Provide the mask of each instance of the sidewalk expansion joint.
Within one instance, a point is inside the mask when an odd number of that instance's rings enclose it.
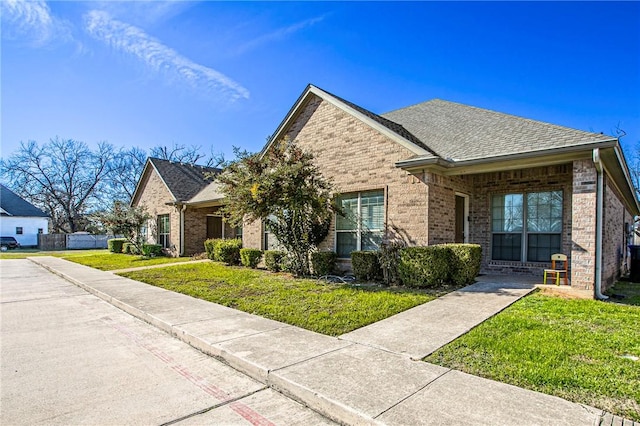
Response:
[[[167,422],[161,424],[160,426],[167,426],[175,424],[196,416],[201,415],[215,409],[231,404],[240,400],[251,396],[259,392],[269,389],[268,385],[249,393],[248,393],[222,402],[187,415],[183,416]]]
[[[267,370],[267,379],[270,374],[287,368],[301,364],[320,357],[339,351],[354,345],[354,343],[349,344],[349,345],[334,349],[325,352],[319,353],[308,358],[302,359],[304,360],[297,361],[291,364],[271,370]]]
[[[448,369],[444,373],[438,376],[421,387],[414,392],[401,399],[397,402],[386,409],[373,418],[376,419],[394,408],[413,396],[422,391],[441,378],[446,375],[450,373],[454,369]]]

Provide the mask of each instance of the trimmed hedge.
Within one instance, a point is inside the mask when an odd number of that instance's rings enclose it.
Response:
[[[472,283],[479,271],[481,259],[481,246],[472,244],[442,244],[424,247],[409,247],[402,249],[400,256],[400,262],[398,266],[398,271],[403,284],[412,287],[430,287],[450,283],[461,285]]]
[[[264,259],[267,270],[274,272],[278,272],[283,269],[283,264],[286,256],[286,252],[282,251],[272,250],[268,250],[264,252]]]
[[[222,239],[215,243],[214,250],[214,260],[218,261],[223,262],[228,265],[240,265],[240,251],[242,247],[242,240],[238,239]]]
[[[311,262],[313,271],[315,275],[320,276],[329,275],[333,273],[335,267],[337,256],[336,252],[330,251],[319,251],[311,253]]]
[[[123,251],[123,245],[129,241],[125,238],[115,238],[108,240],[108,249],[110,252],[117,253],[122,253]]]
[[[255,269],[260,261],[262,257],[263,253],[260,249],[245,248],[240,249],[240,254],[241,264],[246,267],[249,267]]]
[[[140,253],[137,247],[133,244],[129,242],[125,242],[127,243],[124,243],[122,248],[122,252],[126,254],[137,255],[141,254]]]
[[[162,245],[158,244],[143,244],[142,251],[143,251],[143,255],[148,257],[163,256],[164,254]]]
[[[447,283],[449,280],[452,258],[451,251],[445,247],[435,245],[423,247],[408,247],[402,250],[400,254],[400,262],[398,266],[398,271],[400,278],[404,285],[411,287],[431,287]]]
[[[205,252],[206,252],[208,258],[215,261],[214,256],[215,248],[219,241],[223,241],[220,239],[206,239],[204,243]]]
[[[381,268],[379,263],[378,254],[376,251],[352,251],[351,256],[353,273],[358,281],[370,281],[378,279],[381,275]]]
[[[480,245],[474,244],[444,244],[452,253],[454,267],[451,272],[451,281],[459,285],[471,284],[478,275],[480,270],[482,255],[482,249]]]

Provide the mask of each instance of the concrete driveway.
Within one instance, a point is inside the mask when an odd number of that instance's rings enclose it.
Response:
[[[0,260],[1,343],[0,402],[0,423],[8,425],[59,424],[235,424],[285,425],[332,424],[323,417],[258,382],[157,329],[129,315],[27,260]]]

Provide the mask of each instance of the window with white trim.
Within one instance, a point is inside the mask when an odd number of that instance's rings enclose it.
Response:
[[[164,248],[170,248],[170,221],[169,214],[165,214],[163,215],[158,215],[157,220],[158,239],[157,243]]]
[[[338,197],[338,204],[342,209],[344,216],[336,214],[336,251],[339,258],[349,258],[352,251],[367,250],[377,250],[381,243],[384,230],[384,190],[345,194]]]
[[[524,259],[529,262],[549,262],[552,254],[562,252],[562,230],[563,196],[562,191],[541,192],[505,194],[493,195],[492,200],[492,260],[520,261]]]

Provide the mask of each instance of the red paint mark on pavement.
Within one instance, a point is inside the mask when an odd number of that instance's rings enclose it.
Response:
[[[169,355],[146,341],[140,336],[125,326],[117,323],[109,317],[104,317],[103,321],[131,340],[139,346],[145,349],[157,358],[169,366],[170,368],[208,394],[222,402],[226,402],[232,399],[229,394],[222,389],[206,381],[207,380],[194,374],[185,366],[179,364]],[[242,402],[237,401],[229,404],[230,408],[254,426],[275,426],[275,424]]]

